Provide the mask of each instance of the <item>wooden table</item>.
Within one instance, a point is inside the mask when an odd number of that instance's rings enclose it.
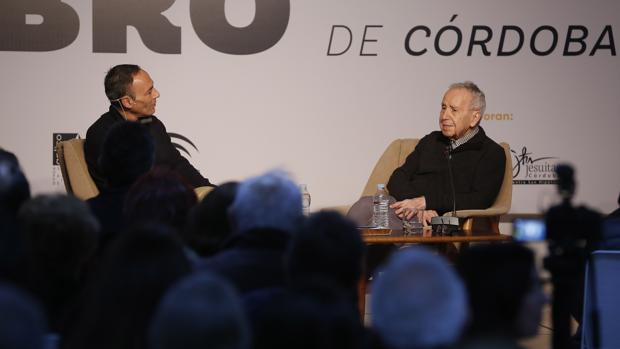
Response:
[[[430,230],[425,230],[423,235],[404,235],[402,230],[359,228],[363,238],[365,245],[382,244],[434,244],[457,243],[461,243],[461,247],[467,246],[470,242],[493,242],[512,241],[512,236],[500,234],[486,234],[483,232],[474,232],[470,235],[440,236],[430,236]],[[365,314],[365,302],[367,283],[367,278],[364,272],[358,286],[358,304],[362,319]]]
[[[507,241],[511,241],[512,237],[508,235],[498,234],[489,235],[482,232],[475,232],[471,235],[439,236],[429,236],[430,231],[425,231],[424,235],[403,235],[403,230],[379,229],[360,229],[365,244],[400,244],[407,243],[424,244],[451,243],[488,242]]]

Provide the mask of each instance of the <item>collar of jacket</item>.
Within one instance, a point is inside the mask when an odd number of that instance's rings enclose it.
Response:
[[[477,150],[481,148],[486,137],[486,135],[482,127],[479,125],[479,130],[477,134],[467,142],[453,150],[453,153],[456,153],[469,150]],[[450,139],[446,137],[440,132],[438,132],[438,140],[447,147],[450,143]]]
[[[113,115],[115,119],[120,121],[125,119],[121,113],[115,106],[111,105],[109,107],[109,112]],[[152,116],[147,116],[139,118],[138,122],[142,124],[146,124],[150,123],[154,120],[155,116],[151,115]]]

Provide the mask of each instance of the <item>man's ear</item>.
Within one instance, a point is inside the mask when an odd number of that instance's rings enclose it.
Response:
[[[125,96],[119,99],[125,109],[130,109],[132,108],[134,103],[133,100],[134,99],[129,98],[131,97]]]
[[[471,123],[470,122],[470,127],[472,127],[472,128],[479,124],[479,123],[481,119],[481,115],[480,111],[474,111],[474,112]]]

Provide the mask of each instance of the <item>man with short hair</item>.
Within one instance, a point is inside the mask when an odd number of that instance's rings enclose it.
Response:
[[[23,203],[30,199],[30,186],[21,168],[17,157],[12,153],[8,151],[0,149],[0,279],[19,283],[23,281],[26,269],[25,257],[24,238],[21,233],[17,218],[18,212]]]
[[[372,326],[382,340],[385,348],[394,349],[426,349],[449,348],[457,342],[468,318],[468,312],[465,287],[455,271],[444,258],[420,247],[409,247],[396,252],[384,266],[374,282],[371,297]]]
[[[106,185],[100,192],[98,196],[87,200],[88,205],[99,222],[101,226],[99,238],[99,249],[100,253],[125,227],[126,223],[123,211],[125,199],[130,188],[137,180],[151,169],[153,165],[155,154],[153,138],[146,128],[136,122],[120,121],[111,126],[103,142],[98,164],[100,170],[106,181]]]
[[[171,287],[162,298],[154,314],[147,333],[148,343],[148,349],[174,349],[178,348],[191,349],[213,348],[226,349],[248,349],[252,347],[251,342],[250,328],[241,298],[232,285],[223,279],[212,274],[203,272],[190,275],[181,280]]]
[[[503,243],[501,244],[478,244],[462,252],[458,259],[456,267],[467,289],[470,317],[465,337],[465,343],[461,343],[461,348],[522,348],[517,344],[518,340],[536,335],[541,321],[542,309],[547,301],[540,282],[535,263],[534,254],[529,248],[517,243]]]
[[[164,125],[158,118],[154,116],[157,100],[160,95],[148,73],[136,65],[125,64],[115,66],[108,71],[104,81],[106,95],[111,104],[108,112],[102,115],[87,131],[85,146],[85,155],[90,174],[100,190],[108,185],[99,163],[99,159],[106,134],[113,125],[124,120],[140,123],[150,131],[155,144],[155,165],[167,167],[178,172],[194,187],[211,186],[209,180],[201,175],[179,152],[173,145]]]
[[[272,171],[265,174],[247,179],[240,184],[233,202],[227,211],[234,234],[223,244],[221,251],[207,259],[202,267],[227,279],[243,294],[263,288],[283,287],[285,283],[284,256],[292,236],[298,231],[303,220],[301,194],[298,187],[284,172]]]
[[[240,184],[234,200],[228,211],[234,231],[238,233],[243,233],[255,229],[274,229],[291,234],[297,231],[302,221],[301,201],[299,189],[295,183],[290,179],[287,173],[277,170],[273,170],[261,175],[247,179]]]
[[[30,187],[17,158],[14,154],[8,151],[0,149],[0,212],[7,214],[10,217],[15,217],[21,205],[30,198]]]
[[[316,279],[328,279],[345,292],[351,305],[357,307],[358,299],[358,284],[363,271],[363,264],[365,248],[360,234],[354,223],[337,212],[329,211],[320,211],[309,216],[302,225],[298,233],[294,235],[289,245],[285,259],[287,262],[286,267],[289,281],[293,283],[301,283]]]
[[[76,306],[97,247],[97,239],[100,227],[96,219],[89,209],[86,203],[73,196],[57,194],[38,195],[23,204],[19,213],[19,221],[25,244],[26,257],[28,266],[27,280],[27,289],[41,301],[53,332],[62,333],[71,326],[73,306]]]
[[[440,131],[434,131],[420,140],[415,149],[407,158],[404,164],[393,172],[387,186],[389,193],[398,201],[390,206],[399,217],[410,219],[416,214],[427,223],[432,217],[452,210],[455,203],[457,210],[470,209],[485,209],[492,205],[499,191],[504,176],[506,159],[503,148],[488,137],[479,125],[486,107],[485,95],[472,81],[452,84],[443,97],[439,119]]]

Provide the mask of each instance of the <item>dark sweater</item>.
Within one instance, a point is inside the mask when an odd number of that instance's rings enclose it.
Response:
[[[435,131],[421,139],[415,149],[407,158],[404,164],[393,172],[387,186],[390,194],[400,201],[401,200],[424,196],[426,200],[426,208],[436,210],[440,215],[453,209],[453,198],[448,167],[447,147],[450,141],[439,131]],[[456,209],[485,209],[492,205],[499,191],[504,175],[506,158],[502,147],[486,136],[484,131],[481,127],[479,132],[469,141],[453,150],[451,161],[452,171],[456,196]]]
[[[142,122],[148,129],[153,138],[155,146],[155,166],[161,166],[169,168],[176,171],[186,179],[190,185],[196,187],[212,185],[207,178],[203,177],[179,152],[173,145],[163,123],[157,117],[153,116],[144,119],[150,119],[150,122]],[[85,156],[90,174],[100,191],[106,187],[105,179],[99,166],[98,161],[103,143],[108,132],[113,125],[124,120],[121,114],[111,105],[109,111],[101,116],[94,124],[90,126],[87,132],[85,143]]]
[[[231,282],[242,295],[263,288],[285,287],[284,255],[291,237],[290,233],[276,229],[266,228],[260,228],[234,234],[224,245],[223,250],[211,257],[206,259],[199,269],[215,273]]]
[[[126,224],[123,213],[124,201],[130,186],[124,186],[105,189],[97,196],[86,201],[92,212],[98,220],[100,224],[100,229],[98,250],[103,251],[105,247],[111,241],[125,228]]]

